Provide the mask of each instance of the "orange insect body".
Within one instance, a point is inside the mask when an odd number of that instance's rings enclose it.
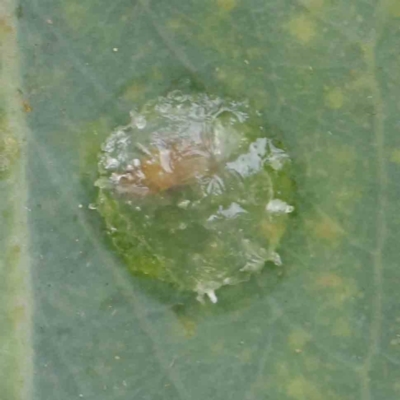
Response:
[[[200,146],[193,145],[179,146],[175,144],[168,148],[155,148],[148,152],[146,157],[141,160],[134,160],[137,162],[126,173],[122,175],[118,181],[118,187],[121,192],[143,195],[154,194],[166,191],[170,189],[193,183],[198,179],[209,174],[213,164],[213,159],[211,154]]]

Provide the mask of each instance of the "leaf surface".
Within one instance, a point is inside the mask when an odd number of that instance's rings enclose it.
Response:
[[[1,8],[0,35],[2,45],[1,90],[2,123],[0,140],[11,137],[23,146],[9,175],[1,177],[0,271],[3,288],[1,292],[1,355],[15,372],[9,376],[0,366],[2,392],[9,393],[7,399],[150,399],[199,399],[394,400],[400,397],[400,276],[398,263],[400,147],[399,137],[400,79],[398,43],[400,36],[400,7],[397,1],[270,0],[136,1],[21,0],[20,4],[7,0]],[[111,247],[99,214],[88,206],[95,200],[96,157],[100,144],[113,128],[127,123],[129,110],[173,88],[184,78],[190,78],[211,93],[247,100],[262,113],[263,125],[282,142],[292,158],[296,208],[280,250],[285,265],[280,272],[269,268],[248,283],[221,290],[219,304],[202,306],[194,298],[163,283],[129,275]],[[16,323],[14,305],[23,304],[26,312]],[[21,256],[9,261],[16,242],[21,246]],[[19,390],[21,379],[29,390]]]

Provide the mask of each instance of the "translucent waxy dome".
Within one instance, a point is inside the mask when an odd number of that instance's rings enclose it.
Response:
[[[245,103],[235,102],[203,94],[190,95],[175,91],[145,105],[140,112],[131,112],[131,123],[113,131],[103,145],[99,160],[99,178],[96,183],[99,189],[97,208],[104,218],[116,249],[131,271],[138,272],[175,284],[178,288],[196,292],[200,301],[206,294],[213,303],[217,301],[216,290],[225,285],[232,285],[247,280],[251,274],[260,271],[267,261],[281,264],[276,248],[285,229],[287,215],[294,209],[289,203],[292,188],[288,172],[290,161],[288,155],[271,140],[261,127],[253,123],[249,106]]]

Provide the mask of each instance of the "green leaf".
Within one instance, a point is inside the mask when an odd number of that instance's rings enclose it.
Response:
[[[399,121],[400,83],[400,6],[397,0],[357,0],[352,2],[325,0],[135,0],[100,1],[56,0],[3,0],[0,5],[1,70],[0,77],[0,391],[4,400],[81,399],[192,399],[351,400],[396,399],[400,397],[400,272],[398,259],[400,150]],[[268,268],[248,283],[220,290],[218,305],[200,305],[191,294],[181,293],[162,282],[130,275],[110,244],[101,215],[88,207],[96,199],[97,155],[101,143],[114,127],[127,123],[130,110],[174,88],[187,77],[210,93],[248,101],[261,112],[262,124],[291,154],[296,206],[280,250],[284,265],[281,269]]]

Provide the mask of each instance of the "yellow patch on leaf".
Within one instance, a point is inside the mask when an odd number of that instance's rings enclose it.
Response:
[[[303,14],[293,18],[289,22],[288,27],[289,31],[297,40],[303,44],[307,44],[312,40],[315,35],[315,24],[313,20],[309,17]]]
[[[225,11],[230,11],[236,7],[236,0],[217,0],[217,3],[218,7]]]
[[[332,332],[333,336],[342,337],[350,337],[352,334],[352,330],[350,326],[350,324],[348,320],[344,318],[339,318],[334,322]]]
[[[332,109],[339,109],[343,106],[344,100],[344,96],[342,90],[339,88],[334,88],[329,90],[328,90],[326,94],[325,95],[325,102],[326,106]]]
[[[399,17],[400,17],[400,1],[398,0],[388,0],[387,3],[388,11],[391,16],[396,18]]]
[[[324,396],[322,392],[316,387],[314,383],[307,379],[303,376],[298,376],[290,381],[287,386],[287,394],[294,399],[299,400],[326,400],[326,396]]]
[[[302,329],[296,329],[289,334],[288,339],[289,346],[294,350],[302,349],[311,338],[311,336],[309,333]]]
[[[390,156],[390,161],[396,164],[399,164],[400,166],[400,149],[398,148],[392,150]]]

